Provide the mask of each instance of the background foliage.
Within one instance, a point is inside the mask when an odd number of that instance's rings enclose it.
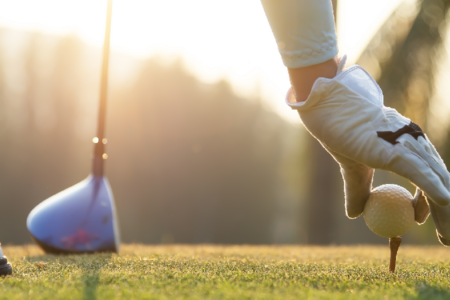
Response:
[[[192,76],[180,60],[169,61],[161,56],[141,61],[115,52],[111,59],[111,77],[107,132],[108,140],[107,151],[109,156],[106,169],[116,199],[123,242],[162,243],[183,243],[260,244],[283,243],[324,244],[386,243],[366,228],[363,219],[349,220],[344,215],[342,183],[338,166],[300,125],[288,123],[273,112],[256,96],[250,100],[237,95],[225,81],[206,85]],[[101,51],[87,46],[73,36],[59,37],[0,29],[0,200],[2,215],[0,219],[0,237],[2,242],[20,244],[30,242],[25,223],[29,211],[44,199],[82,180],[89,173],[92,145],[90,141],[95,134]],[[424,226],[416,226],[405,237],[405,243],[436,243],[433,225],[430,219]],[[398,183],[413,191],[413,187],[401,178],[381,171],[376,174],[374,186],[384,183]]]

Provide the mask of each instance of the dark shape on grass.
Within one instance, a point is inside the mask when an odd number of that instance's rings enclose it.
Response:
[[[6,256],[3,256],[3,253],[1,247],[1,243],[0,245],[0,277],[2,277],[13,274],[12,273],[12,268],[11,264],[9,264]]]
[[[0,259],[0,277],[3,277],[8,275],[12,275],[12,268],[11,264],[7,263],[7,261],[6,257],[2,257],[4,258]]]

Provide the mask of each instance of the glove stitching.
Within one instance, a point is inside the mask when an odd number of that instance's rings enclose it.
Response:
[[[435,224],[436,230],[437,230],[440,235],[441,228],[440,227],[440,222],[437,214],[434,208],[433,204],[430,203],[429,207],[430,209],[431,215],[432,213],[433,220]],[[427,196],[428,198],[428,195]]]
[[[329,128],[329,123],[333,121],[333,115],[337,114],[348,106],[355,105],[354,101],[349,100],[345,103],[343,103],[340,107],[335,110],[331,116],[325,123],[322,129],[321,134],[322,136],[321,143],[325,144],[328,148],[332,150],[332,152],[336,153],[348,159],[373,169],[373,167],[369,166],[365,163],[360,161],[355,160],[354,158],[350,158],[329,146],[327,140],[328,135],[326,130]],[[392,157],[393,152],[393,148],[388,146],[391,145],[384,141],[380,143],[386,152]],[[373,135],[372,139],[378,139],[377,134],[376,127],[373,121],[369,121],[372,130],[367,133]],[[386,161],[381,162],[381,166],[376,168],[385,169]],[[367,116],[367,113],[363,108],[360,113],[365,113]],[[373,104],[363,97],[361,98]],[[351,90],[355,95],[356,93]],[[313,135],[316,139],[318,138]],[[370,118],[370,113],[369,116]]]
[[[414,155],[418,158],[429,168],[435,173],[434,171],[426,161],[420,156],[414,152],[409,149],[405,147],[401,144],[397,144],[393,147],[401,147],[407,151],[408,152]],[[423,180],[428,182],[428,184],[434,185],[433,183],[429,181],[427,177],[423,177]],[[410,166],[414,168],[419,171],[421,171],[414,164],[410,164]],[[428,198],[433,199],[427,195],[429,194],[426,194]],[[389,160],[389,162],[392,158],[392,155]],[[438,204],[437,204],[433,201],[436,205],[440,205]],[[439,177],[440,178],[439,174],[437,173]],[[416,185],[414,182],[413,183]]]
[[[393,147],[396,147],[397,145],[403,148],[420,159],[421,161],[425,163],[428,168],[432,169],[430,165],[419,155],[406,147],[405,147],[401,144],[397,144]]]
[[[425,139],[425,140],[432,153],[433,154],[427,153],[429,152],[425,150],[429,157],[430,156],[437,164],[445,169],[447,169],[445,164],[442,159],[441,157],[440,159],[439,155],[434,147],[434,146],[428,139],[424,133]],[[437,155],[439,158],[439,161],[437,158],[435,155]]]
[[[445,164],[444,166],[436,160],[436,158],[428,153],[428,152],[425,151],[425,152],[428,156],[429,157],[439,166],[441,167],[445,167],[443,168],[446,169]],[[433,172],[437,174],[443,183],[447,182],[446,181],[445,178],[441,178],[441,174],[440,173],[435,171],[433,167],[432,169],[431,165],[430,167],[433,171]],[[445,184],[444,183],[444,187],[445,185],[448,189],[447,184]],[[448,174],[448,171],[447,172]]]
[[[339,112],[348,106],[349,106],[354,103],[350,102],[352,101],[348,101],[343,103],[331,114],[331,115],[329,119],[325,122],[323,127],[321,131],[321,134],[325,143],[325,144],[329,145],[328,144],[326,141],[327,134],[325,131],[330,128],[328,126],[330,122],[334,121],[333,116],[337,114],[339,114]],[[334,149],[332,150],[335,152],[336,152]],[[331,146],[330,148],[332,149]],[[328,130],[327,132],[329,132]]]
[[[333,118],[334,115],[338,113],[345,107],[349,104],[351,103],[350,102],[344,103],[343,103],[332,113],[330,117],[325,123],[320,133],[322,135],[322,139],[326,145],[335,152],[337,152],[329,146],[328,146],[327,137],[326,139],[327,134],[326,134],[325,130],[329,128],[328,124],[332,121],[334,121]]]
[[[408,141],[406,139],[405,143],[409,143],[414,147],[416,151],[420,152],[420,154],[418,154],[412,150],[406,147],[402,144],[403,147],[419,157],[424,161],[433,172],[434,173],[438,176],[445,186],[447,186],[446,182],[448,182],[448,178],[444,178],[437,170],[436,172],[436,168],[433,168],[430,163],[429,163],[423,158],[426,157],[430,159],[430,160],[436,164],[437,164],[438,168],[440,167],[446,169],[445,164],[444,165],[435,159],[437,158],[432,155],[419,143],[417,148]]]

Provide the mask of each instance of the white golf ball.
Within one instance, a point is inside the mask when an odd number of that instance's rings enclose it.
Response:
[[[403,187],[393,184],[385,184],[373,189],[365,205],[364,212],[364,218],[369,229],[379,236],[387,238],[392,238],[400,236],[406,233],[414,224],[414,217],[413,196]]]

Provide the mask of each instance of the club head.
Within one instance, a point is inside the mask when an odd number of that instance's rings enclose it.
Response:
[[[75,185],[45,200],[33,209],[27,217],[27,227],[33,239],[46,253],[59,254],[69,254],[103,252],[119,252],[120,240],[114,200],[107,178],[103,176],[96,176],[90,175],[86,179]]]

